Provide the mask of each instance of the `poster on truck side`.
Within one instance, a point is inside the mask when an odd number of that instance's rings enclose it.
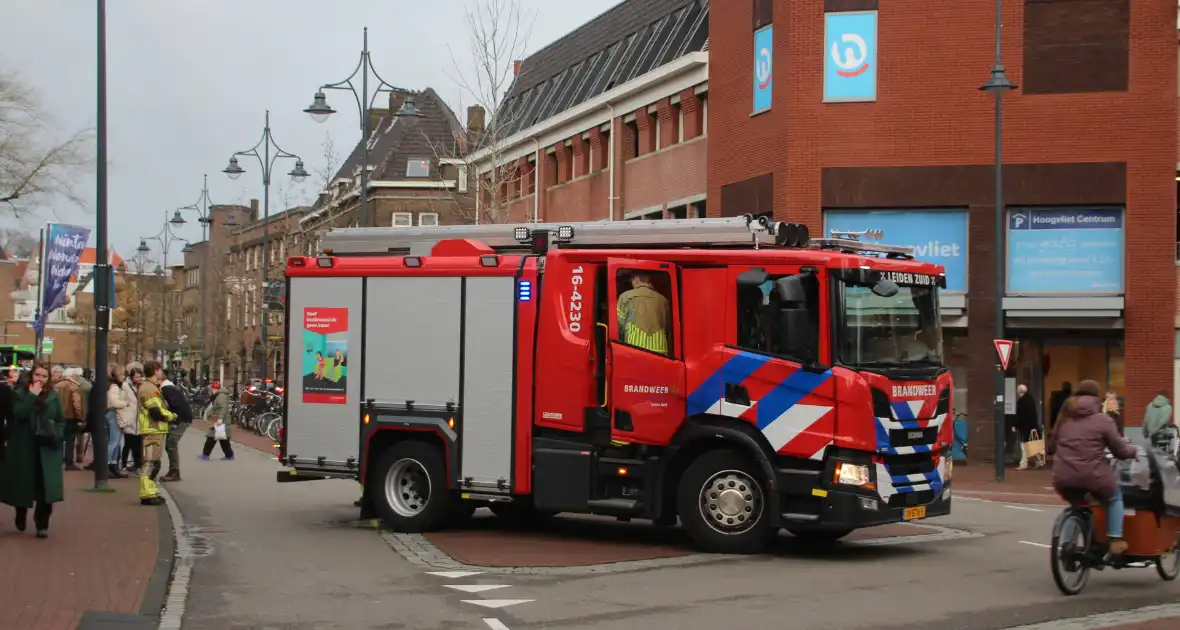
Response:
[[[302,399],[304,403],[323,404],[346,404],[347,400],[348,356],[348,308],[306,307],[303,311]]]

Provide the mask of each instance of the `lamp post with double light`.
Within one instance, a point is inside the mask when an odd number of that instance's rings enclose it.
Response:
[[[214,217],[210,209],[212,204],[208,189],[208,176],[203,174],[203,185],[200,196],[197,201],[190,205],[179,208],[180,211],[188,210],[196,213],[201,226],[203,247],[200,276],[197,280],[199,296],[200,340],[201,351],[200,359],[203,372],[208,369],[205,349],[210,345],[206,333],[206,315],[208,296],[208,284],[211,259],[210,250],[212,245],[211,240]],[[228,215],[221,224],[229,228],[235,227],[237,224],[232,215]],[[191,245],[186,245],[185,254],[192,251]]]
[[[351,92],[359,109],[362,151],[360,193],[359,197],[360,209],[360,227],[370,227],[370,217],[368,203],[369,164],[372,106],[379,94],[408,91],[394,86],[383,79],[373,66],[368,45],[368,31],[366,26],[363,33],[363,45],[359,61],[350,75],[341,81],[335,83],[322,85],[314,95],[312,104],[303,110],[311,116],[314,121],[322,123],[336,112],[327,102],[324,90],[346,90]],[[393,114],[399,117],[409,116],[416,117],[422,116],[415,103],[413,95],[407,95],[400,110]],[[377,87],[370,96],[370,72],[377,83]],[[361,84],[359,90],[354,82],[359,76]]]
[[[150,251],[145,241],[152,240],[157,241],[161,247],[163,266],[156,266],[155,273],[161,280],[163,300],[160,321],[160,329],[164,339],[170,338],[166,324],[169,298],[170,297],[168,287],[169,278],[165,277],[168,272],[168,254],[173,244],[184,243],[188,248],[188,242],[173,232],[174,227],[180,227],[187,223],[181,214],[179,210],[175,210],[170,219],[165,212],[165,222],[160,232],[153,236],[141,238],[140,245],[136,252],[145,254]],[[161,342],[160,351],[166,353],[165,343]],[[167,358],[162,362],[168,364]]]
[[[234,153],[223,172],[232,179],[236,179],[246,172],[237,159],[238,156],[251,156],[257,159],[261,167],[264,190],[263,214],[262,265],[262,296],[266,295],[269,288],[269,265],[270,261],[269,238],[269,198],[273,167],[279,158],[295,160],[295,165],[288,175],[297,183],[304,181],[309,175],[301,158],[294,154],[284,151],[273,138],[269,122],[269,111],[266,111],[262,138],[250,149]],[[261,331],[261,342],[263,354],[262,371],[262,378],[265,383],[269,369],[268,310],[263,299],[263,313]]]

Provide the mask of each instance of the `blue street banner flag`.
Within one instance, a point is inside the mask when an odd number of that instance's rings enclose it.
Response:
[[[79,261],[89,241],[90,229],[66,224],[49,223],[47,227],[41,264],[42,272],[42,297],[34,327],[39,337],[44,333],[44,324],[49,314],[67,304],[70,278],[77,272]]]

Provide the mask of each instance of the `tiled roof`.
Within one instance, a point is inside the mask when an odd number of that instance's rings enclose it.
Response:
[[[452,110],[435,90],[429,88],[411,94],[422,117],[396,116],[396,112],[384,115],[373,128],[370,146],[371,181],[406,180],[407,162],[412,159],[427,159],[432,164],[429,179],[439,180],[439,157],[457,157],[455,145],[465,134],[464,128]],[[333,181],[340,179],[352,181],[361,164],[364,144],[358,141],[352,151],[334,176]],[[303,222],[313,221],[325,211],[326,198],[322,194],[313,205],[313,210],[302,218]]]
[[[524,60],[517,77],[493,120],[501,137],[506,137],[587,101],[617,86],[662,66],[686,54],[703,50],[708,38],[709,0],[626,0]]]
[[[451,109],[432,87],[412,94],[423,117],[398,117],[393,113],[383,116],[373,129],[370,152],[370,164],[375,167],[370,176],[371,180],[390,179],[403,179],[407,157],[435,158],[430,143],[441,144],[464,134],[463,127]],[[351,179],[360,166],[364,144],[358,142],[333,178]]]

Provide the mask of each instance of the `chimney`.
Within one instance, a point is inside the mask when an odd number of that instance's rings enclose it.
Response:
[[[260,208],[258,199],[250,199],[250,219],[251,223],[258,222],[260,218],[259,213]]]
[[[486,113],[484,108],[478,105],[468,106],[467,115],[467,129],[470,134],[479,134],[485,131],[485,119]]]
[[[514,76],[519,76],[521,70],[522,64],[522,60],[515,60],[513,64],[514,72]]]
[[[399,112],[406,97],[410,93],[407,91],[399,90],[395,90],[390,93],[389,100],[389,106],[388,111],[393,112]]]

